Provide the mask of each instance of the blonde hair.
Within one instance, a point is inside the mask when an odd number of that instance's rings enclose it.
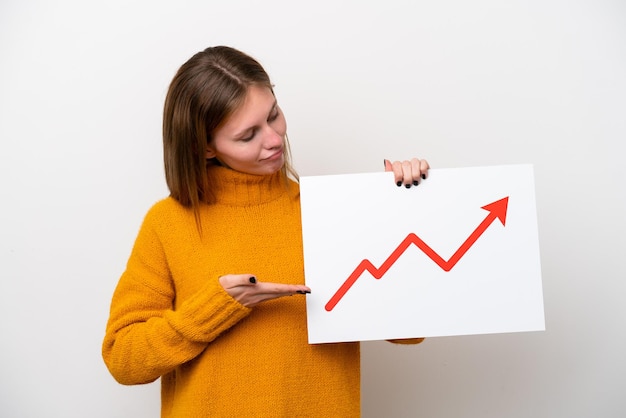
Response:
[[[244,101],[249,87],[253,85],[268,87],[273,92],[273,86],[267,73],[255,59],[233,48],[224,46],[216,46],[197,53],[181,66],[171,82],[164,105],[163,134],[165,177],[171,196],[185,206],[193,209],[200,230],[199,206],[203,203],[213,203],[215,199],[212,189],[212,182],[207,169],[207,164],[211,164],[205,157],[205,149],[212,139],[212,135]],[[291,177],[297,179],[297,174],[292,165],[288,140],[285,136],[285,163],[281,170],[285,178]]]

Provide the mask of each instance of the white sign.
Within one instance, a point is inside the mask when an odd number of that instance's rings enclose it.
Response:
[[[533,170],[531,165],[504,166],[430,170],[427,179],[410,188],[397,187],[391,172],[305,177],[300,178],[306,284],[313,290],[307,299],[309,343],[318,343],[545,330]]]

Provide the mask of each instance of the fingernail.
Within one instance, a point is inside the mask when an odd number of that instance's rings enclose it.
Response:
[[[253,276],[252,275],[249,279],[249,282],[253,284],[255,284],[257,281],[257,279]]]
[[[405,186],[407,189],[411,187],[411,186],[410,182],[409,184],[405,184]]]
[[[387,161],[385,158],[384,160],[384,167],[385,169],[387,165]]]
[[[418,186],[418,184],[419,184],[417,180],[414,180],[413,183],[414,186]]]
[[[402,183],[403,182],[399,181],[396,183],[399,188],[402,184]]]
[[[312,293],[309,291],[299,290],[297,291],[296,292],[296,293],[301,294],[308,294]]]
[[[424,174],[422,174],[421,177],[424,181],[426,179],[426,175]]]

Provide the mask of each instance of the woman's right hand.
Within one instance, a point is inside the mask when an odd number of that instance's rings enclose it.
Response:
[[[219,277],[220,284],[229,295],[246,307],[252,307],[265,301],[295,294],[306,294],[311,292],[310,288],[304,285],[286,284],[266,282],[260,282],[253,274],[230,274]]]

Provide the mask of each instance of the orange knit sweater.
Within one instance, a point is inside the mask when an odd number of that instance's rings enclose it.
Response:
[[[164,199],[153,206],[144,220],[125,270],[114,293],[103,346],[103,358],[112,375],[122,384],[142,384],[161,378],[162,392],[162,417],[357,417],[360,411],[359,343],[311,345],[307,343],[305,297],[299,295],[266,302],[251,309],[244,307],[228,295],[219,284],[218,277],[227,274],[251,273],[261,281],[304,284],[299,194],[298,185],[292,181],[287,188],[279,173],[269,176],[253,176],[214,166],[218,203],[202,207],[201,217],[203,236],[198,234],[193,212],[171,198]]]

